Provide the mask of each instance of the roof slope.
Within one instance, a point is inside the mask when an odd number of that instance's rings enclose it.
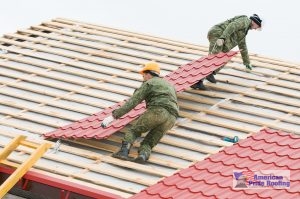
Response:
[[[131,111],[123,116],[119,119],[112,122],[110,126],[106,128],[101,127],[101,123],[103,119],[112,113],[112,111],[122,106],[125,102],[120,102],[113,106],[106,109],[99,113],[94,114],[91,116],[66,126],[60,128],[52,132],[44,134],[45,137],[51,137],[58,138],[56,137],[67,138],[90,138],[101,139],[109,137],[112,134],[125,127],[129,123],[135,119],[145,111],[146,107],[145,103],[142,103],[137,106]],[[174,85],[176,92],[180,92],[188,88],[192,85],[199,81],[199,79],[203,79],[209,74],[227,63],[238,52],[230,52],[228,53],[221,53],[217,55],[210,55],[191,62],[187,64],[181,66],[176,70],[164,77],[167,80]]]
[[[44,139],[41,135],[86,118],[130,97],[135,89],[143,82],[138,72],[146,61],[153,60],[160,63],[162,77],[167,75],[181,66],[208,54],[206,47],[143,34],[135,33],[67,19],[57,18],[15,33],[7,34],[0,38],[0,46],[3,50],[0,57],[0,147],[4,146],[17,134],[24,134],[38,142]],[[250,58],[254,67],[251,73],[245,70],[239,55],[235,56],[216,76],[218,83],[214,84],[205,81],[208,91],[201,91],[188,89],[178,94],[180,117],[173,129],[168,132],[154,149],[146,166],[113,158],[111,154],[118,150],[127,126],[105,139],[100,140],[90,139],[71,139],[63,140],[58,152],[51,148],[35,166],[36,170],[55,175],[66,180],[73,180],[79,183],[126,198],[170,175],[197,162],[231,144],[222,140],[222,138],[237,135],[242,139],[263,128],[267,127],[300,134],[300,91],[299,82],[300,66],[286,61],[250,54]],[[18,162],[23,161],[30,152],[20,149],[10,157],[11,161]],[[136,141],[130,155],[135,157],[140,140]]]
[[[154,185],[131,197],[132,199],[145,198],[169,199],[182,198],[236,198],[276,198],[281,199],[296,198],[300,198],[300,136],[293,135],[288,133],[267,129],[265,129],[230,147],[227,147],[218,153],[210,156],[204,160],[197,163],[186,169],[180,171],[172,176],[166,178]],[[290,170],[290,189],[249,189],[237,190],[232,188],[233,170]]]

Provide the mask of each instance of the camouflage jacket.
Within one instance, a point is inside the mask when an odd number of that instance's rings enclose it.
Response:
[[[223,52],[227,52],[234,48],[236,46],[238,46],[241,51],[241,54],[243,59],[243,63],[246,64],[250,64],[246,42],[246,36],[248,32],[249,28],[250,30],[251,21],[247,16],[243,15],[241,15],[227,20],[212,27],[210,31],[215,32],[220,32],[222,33],[219,38],[221,38],[225,39],[224,48],[223,47]]]
[[[141,87],[136,90],[135,91],[132,97],[122,106],[120,108],[113,111],[113,115],[116,119],[121,117],[132,109],[144,100],[145,100],[147,109],[148,108],[155,107],[162,107],[164,108],[173,115],[177,117],[178,117],[178,113],[179,109],[177,103],[177,97],[176,92],[174,88],[170,83],[163,79],[158,77],[153,77],[142,84]]]

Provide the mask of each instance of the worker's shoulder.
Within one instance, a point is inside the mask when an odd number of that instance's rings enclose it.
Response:
[[[150,79],[146,82],[152,83],[153,82],[166,82],[166,80],[160,77],[154,77]]]
[[[244,21],[249,21],[251,20],[247,17],[249,16],[243,15],[239,15],[234,17],[230,20],[233,22],[235,21],[239,21],[246,22]]]
[[[240,19],[243,18],[241,19],[248,18],[248,16],[246,15],[238,15],[232,18],[233,19]]]
[[[159,85],[172,86],[172,84],[168,81],[163,78],[159,77],[155,77],[151,78],[151,79],[147,81],[147,83],[152,84]]]

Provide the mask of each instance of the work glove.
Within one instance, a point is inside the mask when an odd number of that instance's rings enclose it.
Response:
[[[218,38],[216,42],[217,46],[223,46],[224,42],[224,39],[220,39],[222,38],[219,39]]]
[[[114,119],[115,118],[111,115],[112,116],[109,116],[103,119],[102,123],[101,124],[102,127],[104,128],[108,126]]]
[[[252,65],[250,64],[245,64],[246,68],[250,70],[252,70]]]

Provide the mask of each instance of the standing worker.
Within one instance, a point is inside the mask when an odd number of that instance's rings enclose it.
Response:
[[[252,70],[252,67],[250,63],[246,42],[246,36],[249,30],[253,30],[260,29],[262,21],[257,14],[253,14],[250,18],[244,15],[234,17],[216,25],[211,28],[208,33],[208,39],[210,43],[209,46],[209,54],[216,54],[222,52],[226,53],[235,47],[238,46],[242,56],[243,62],[247,69]],[[206,90],[202,79],[190,87],[195,89]],[[222,67],[221,67],[205,78],[212,83],[216,83],[217,82],[213,75],[220,71]]]
[[[144,163],[148,160],[151,153],[152,148],[157,145],[160,140],[167,131],[173,127],[178,116],[178,112],[177,97],[175,89],[169,82],[159,77],[160,72],[160,68],[158,64],[154,62],[150,62],[145,64],[144,68],[140,72],[143,77],[144,81],[140,88],[136,90],[131,98],[122,106],[120,108],[113,111],[111,116],[109,116],[103,120],[101,126],[104,127],[108,126],[113,120],[121,117],[139,104],[145,99],[147,109],[138,119],[135,125],[133,125],[125,135],[122,142],[122,145],[119,151],[113,154],[114,157],[127,160],[130,149],[133,143],[143,132],[149,132],[142,141],[138,150],[138,156],[135,160],[135,162]]]

